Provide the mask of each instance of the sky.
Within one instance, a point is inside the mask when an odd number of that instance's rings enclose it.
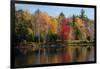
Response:
[[[85,13],[86,16],[90,19],[94,20],[94,8],[88,8],[78,7],[74,7],[60,6],[55,6],[43,5],[39,5],[25,4],[15,4],[16,10],[21,10],[19,9],[28,10],[32,13],[33,13],[38,9],[43,12],[47,12],[49,16],[59,16],[60,13],[63,12],[65,16],[66,17],[70,17],[74,14],[75,15],[80,15],[81,9],[84,9]]]

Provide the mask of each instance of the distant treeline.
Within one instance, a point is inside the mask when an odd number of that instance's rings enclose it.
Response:
[[[94,40],[94,21],[90,19],[85,15],[85,11],[83,9],[79,12],[82,14],[75,16],[74,14],[68,18],[67,19],[62,11],[59,15],[60,16],[49,16],[47,12],[42,12],[38,9],[34,12],[36,13],[31,13],[27,10],[19,10],[15,11],[15,42],[18,43],[25,41],[28,42],[44,42],[48,41],[53,42],[57,40]]]

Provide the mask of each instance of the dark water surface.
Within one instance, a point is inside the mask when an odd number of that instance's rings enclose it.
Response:
[[[54,63],[52,64],[57,63],[64,63],[79,62],[94,61],[94,46],[90,46],[88,45],[86,46],[72,46],[58,47],[52,46],[54,47],[46,47],[40,48],[36,50],[32,51],[29,51],[25,53],[21,53],[16,55],[15,58],[15,67],[20,67],[32,65],[43,64],[50,64]]]

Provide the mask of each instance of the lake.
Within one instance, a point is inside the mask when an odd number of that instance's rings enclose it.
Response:
[[[62,63],[68,63],[77,62],[81,62],[94,61],[94,52],[95,48],[94,50],[95,47],[92,45],[87,45],[89,44],[85,45],[76,45],[78,44],[71,46],[68,45],[64,46],[59,46],[56,44],[52,45],[48,45],[48,46],[46,45],[42,46],[39,48],[33,51],[28,51],[24,54],[20,52],[15,55],[15,67],[21,67],[33,65],[45,64],[49,64]]]

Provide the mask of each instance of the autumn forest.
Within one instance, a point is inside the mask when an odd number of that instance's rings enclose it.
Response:
[[[84,9],[84,8],[79,11],[79,14],[73,14],[70,16],[66,16],[67,12],[68,13],[66,10],[66,14],[63,11],[58,14],[60,15],[52,16],[48,14],[48,11],[42,11],[41,9],[37,8],[33,13],[26,9],[17,9],[15,12],[15,42],[14,40],[15,46],[14,45],[15,51],[15,57],[16,55],[15,62],[15,67],[22,67],[25,65],[43,64],[60,63],[66,63],[77,62],[94,61],[94,53],[93,55],[94,47],[94,42],[95,36],[94,38],[95,33],[94,24],[94,19],[89,18],[86,14],[86,12]],[[92,17],[94,17],[93,15]],[[74,10],[73,11],[74,13]]]
[[[85,17],[84,12],[85,14],[84,10],[81,10],[81,15],[77,16],[73,15],[72,17],[68,18],[65,17],[62,11],[61,13],[60,13],[58,17],[54,17],[50,16],[45,12],[41,12],[38,8],[36,12],[34,13],[36,14],[31,14],[27,11],[20,10],[16,11],[16,26],[15,30],[16,34],[17,34],[19,35],[15,36],[19,38],[18,41],[24,41],[22,40],[32,41],[36,41],[40,38],[41,41],[51,39],[48,41],[52,41],[52,40],[56,41],[57,39],[60,40],[58,39],[69,40],[93,40],[94,33],[91,31],[94,31],[94,24],[93,20],[88,19],[88,17]]]

